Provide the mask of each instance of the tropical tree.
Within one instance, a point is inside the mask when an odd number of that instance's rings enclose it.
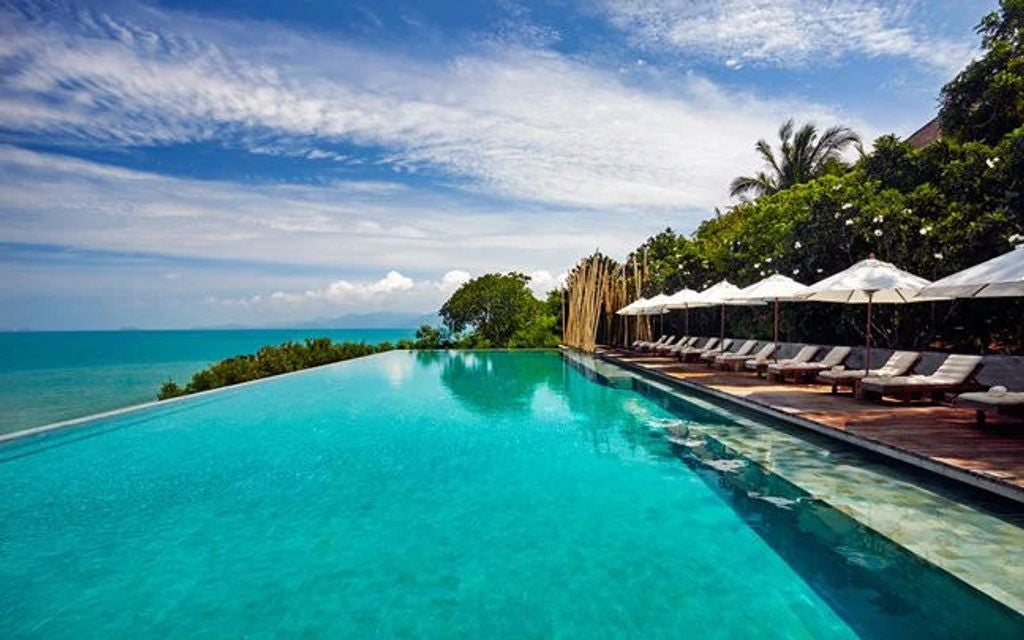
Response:
[[[544,316],[544,304],[532,294],[527,285],[531,279],[524,274],[512,272],[507,274],[486,274],[468,281],[456,290],[439,311],[445,326],[454,334],[462,334],[467,331],[471,331],[463,345],[477,347],[544,346],[548,344],[526,344],[531,336],[536,337],[540,332],[537,324],[539,316]],[[554,320],[544,325],[548,335],[553,335]]]
[[[765,163],[765,169],[752,176],[739,176],[730,184],[730,195],[743,198],[752,193],[756,197],[773,194],[797,184],[805,183],[843,166],[841,157],[843,152],[852,145],[859,144],[860,138],[852,129],[839,125],[831,127],[821,134],[813,123],[804,124],[798,131],[792,118],[781,125],[778,133],[780,144],[778,155],[766,139],[760,139],[754,147]]]
[[[977,29],[982,38],[983,55],[971,63],[950,82],[942,88],[940,118],[943,134],[965,141],[981,141],[990,144],[998,143],[1004,136],[1024,123],[1024,0],[1002,0],[999,8],[983,18]]]

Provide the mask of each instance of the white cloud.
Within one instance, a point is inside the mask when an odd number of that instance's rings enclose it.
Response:
[[[629,78],[544,49],[496,44],[458,57],[427,61],[347,46],[269,26],[221,21],[198,22],[176,13],[172,31],[164,14],[154,9],[137,18],[116,20],[102,14],[75,14],[75,23],[43,14],[31,20],[8,13],[3,21],[4,58],[19,63],[2,76],[0,116],[14,131],[105,145],[135,145],[236,138],[258,152],[320,157],[327,143],[345,143],[386,150],[380,160],[400,172],[424,170],[459,178],[467,190],[563,206],[598,208],[709,208],[724,201],[729,179],[755,165],[751,144],[790,116],[826,125],[842,119],[868,135],[876,132],[849,116],[823,106],[726,92],[696,74],[659,82],[657,90],[629,83]],[[273,58],[259,53],[273,43]]]
[[[613,255],[623,253],[664,224],[663,215],[625,217],[611,213],[546,208],[542,210],[505,203],[483,205],[411,188],[367,188],[363,183],[337,182],[322,186],[256,185],[169,177],[106,166],[66,157],[0,145],[0,238],[7,242],[71,246],[109,251],[144,252],[195,259],[314,266],[342,271],[395,270],[405,274],[445,273],[456,255],[461,267],[478,273],[522,269],[524,264],[554,272],[568,267],[576,258],[598,247]],[[703,214],[694,210],[688,217],[676,216],[682,225],[693,225]],[[453,271],[443,283],[447,288],[465,276],[465,271]],[[397,280],[379,286],[395,286]]]
[[[544,270],[536,270],[529,273],[530,279],[529,288],[539,297],[544,297],[549,290],[560,288],[564,283],[567,276],[566,272],[559,273],[558,275],[552,275],[550,271]]]
[[[438,284],[438,288],[445,293],[450,293],[454,291],[463,284],[471,279],[471,275],[468,271],[460,270],[450,270],[444,274]]]
[[[613,24],[631,34],[640,45],[723,59],[727,66],[739,68],[744,60],[779,66],[818,64],[850,55],[869,57],[886,56],[913,60],[921,65],[946,73],[954,72],[969,60],[975,49],[971,42],[954,41],[925,32],[921,27],[934,9],[931,3],[920,3],[910,0],[884,1],[872,0],[659,0],[603,0],[603,9]]]
[[[374,281],[358,282],[343,279],[330,282],[321,287],[302,291],[289,291],[281,290],[238,297],[207,296],[204,301],[208,304],[229,307],[286,309],[307,311],[312,308],[324,312],[354,312],[392,308],[408,308],[423,311],[439,308],[446,298],[460,286],[472,278],[470,272],[462,270],[448,270],[440,279],[416,281],[392,269],[383,278]],[[542,298],[548,291],[564,281],[565,273],[555,277],[547,270],[536,270],[529,273],[532,279],[529,286],[537,297]]]
[[[392,269],[380,280],[363,283],[354,283],[344,279],[333,281],[321,288],[307,290],[300,293],[277,291],[268,295],[258,294],[245,298],[220,298],[213,296],[206,298],[211,303],[239,306],[249,306],[270,303],[299,303],[324,301],[349,306],[357,305],[372,299],[410,290],[416,286],[413,280]]]

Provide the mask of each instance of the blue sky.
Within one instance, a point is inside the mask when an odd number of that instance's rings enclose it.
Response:
[[[885,132],[907,135],[934,116],[939,88],[977,52],[973,25],[997,3],[971,0],[613,0],[528,2],[232,2],[0,2],[0,329],[183,327],[232,323],[268,325],[367,311],[432,311],[466,277],[511,268],[533,274],[538,292],[552,287],[577,258],[597,248],[619,256],[665,225],[690,232],[718,206],[728,205],[728,180],[758,168],[752,145],[788,118],[852,125],[867,141]]]

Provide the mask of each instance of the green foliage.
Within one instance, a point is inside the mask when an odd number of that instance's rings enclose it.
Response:
[[[1001,0],[999,9],[984,17],[977,29],[982,38],[983,56],[971,63],[942,89],[940,116],[943,134],[964,141],[978,141],[996,145],[1005,135],[1024,124],[1024,0]]]
[[[453,341],[447,331],[442,328],[436,328],[429,325],[421,325],[417,330],[415,336],[415,341],[409,344],[408,348],[425,350],[436,349],[445,349],[449,348],[453,345]]]
[[[189,382],[183,387],[171,381],[166,382],[159,391],[158,398],[162,400],[178,396],[190,394],[340,361],[391,350],[393,346],[387,343],[376,345],[348,342],[336,343],[327,338],[317,338],[298,343],[289,341],[276,346],[263,346],[256,354],[236,356],[222,360],[194,374]]]
[[[556,316],[545,314],[536,314],[527,324],[516,331],[509,343],[509,348],[553,348],[559,345],[560,340],[555,331],[557,320]]]
[[[551,317],[544,313],[545,304],[535,298],[527,286],[530,278],[524,274],[512,272],[507,274],[487,274],[468,281],[456,290],[440,310],[440,314],[448,330],[461,337],[455,342],[458,348],[490,348],[550,346],[558,342],[553,333],[556,321],[553,317],[545,332],[538,328],[538,317]]]
[[[877,139],[873,152],[844,173],[825,176],[737,206],[724,215],[705,221],[689,239],[668,229],[648,239],[637,251],[646,253],[651,275],[650,294],[688,286],[699,290],[725,277],[741,287],[776,272],[809,283],[841,270],[871,254],[933,280],[1001,254],[1024,239],[1024,135],[1022,126],[993,146],[944,140],[919,151],[891,136]],[[989,348],[1020,351],[1023,337],[1014,301],[1002,301],[1002,311],[988,315],[978,313],[978,302],[909,305],[899,310],[883,309],[878,317],[881,342],[906,346],[932,344],[972,349]],[[803,340],[855,343],[862,338],[862,310],[827,304],[788,305],[784,318],[791,336]],[[734,332],[764,333],[771,324],[759,310],[735,309],[729,311]],[[717,333],[717,319],[708,312],[691,314],[691,329]],[[678,313],[668,321],[679,322]]]
[[[765,165],[765,169],[753,176],[740,176],[730,184],[730,194],[735,197],[744,197],[752,193],[756,196],[769,195],[798,184],[804,183],[828,173],[840,172],[844,166],[841,157],[843,152],[849,147],[860,142],[859,136],[846,126],[833,126],[820,134],[814,124],[805,124],[797,131],[793,120],[789,120],[781,126],[778,133],[780,146],[777,155],[767,140],[761,139],[754,146]]]

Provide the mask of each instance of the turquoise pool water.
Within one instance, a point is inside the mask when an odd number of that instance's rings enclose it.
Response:
[[[651,426],[719,419],[628,389],[597,384],[552,353],[418,353],[394,352],[215,393],[0,446],[0,638],[162,637],[612,637],[805,638],[896,637],[1021,637],[1021,617],[762,471],[730,475],[731,457],[713,447],[684,455]]]
[[[222,358],[253,352],[265,345],[322,336],[336,340],[375,343],[413,337],[413,329],[269,329],[263,330],[100,331],[0,333],[0,433],[10,432],[153,400],[161,384],[169,379],[184,382],[196,371]]]

